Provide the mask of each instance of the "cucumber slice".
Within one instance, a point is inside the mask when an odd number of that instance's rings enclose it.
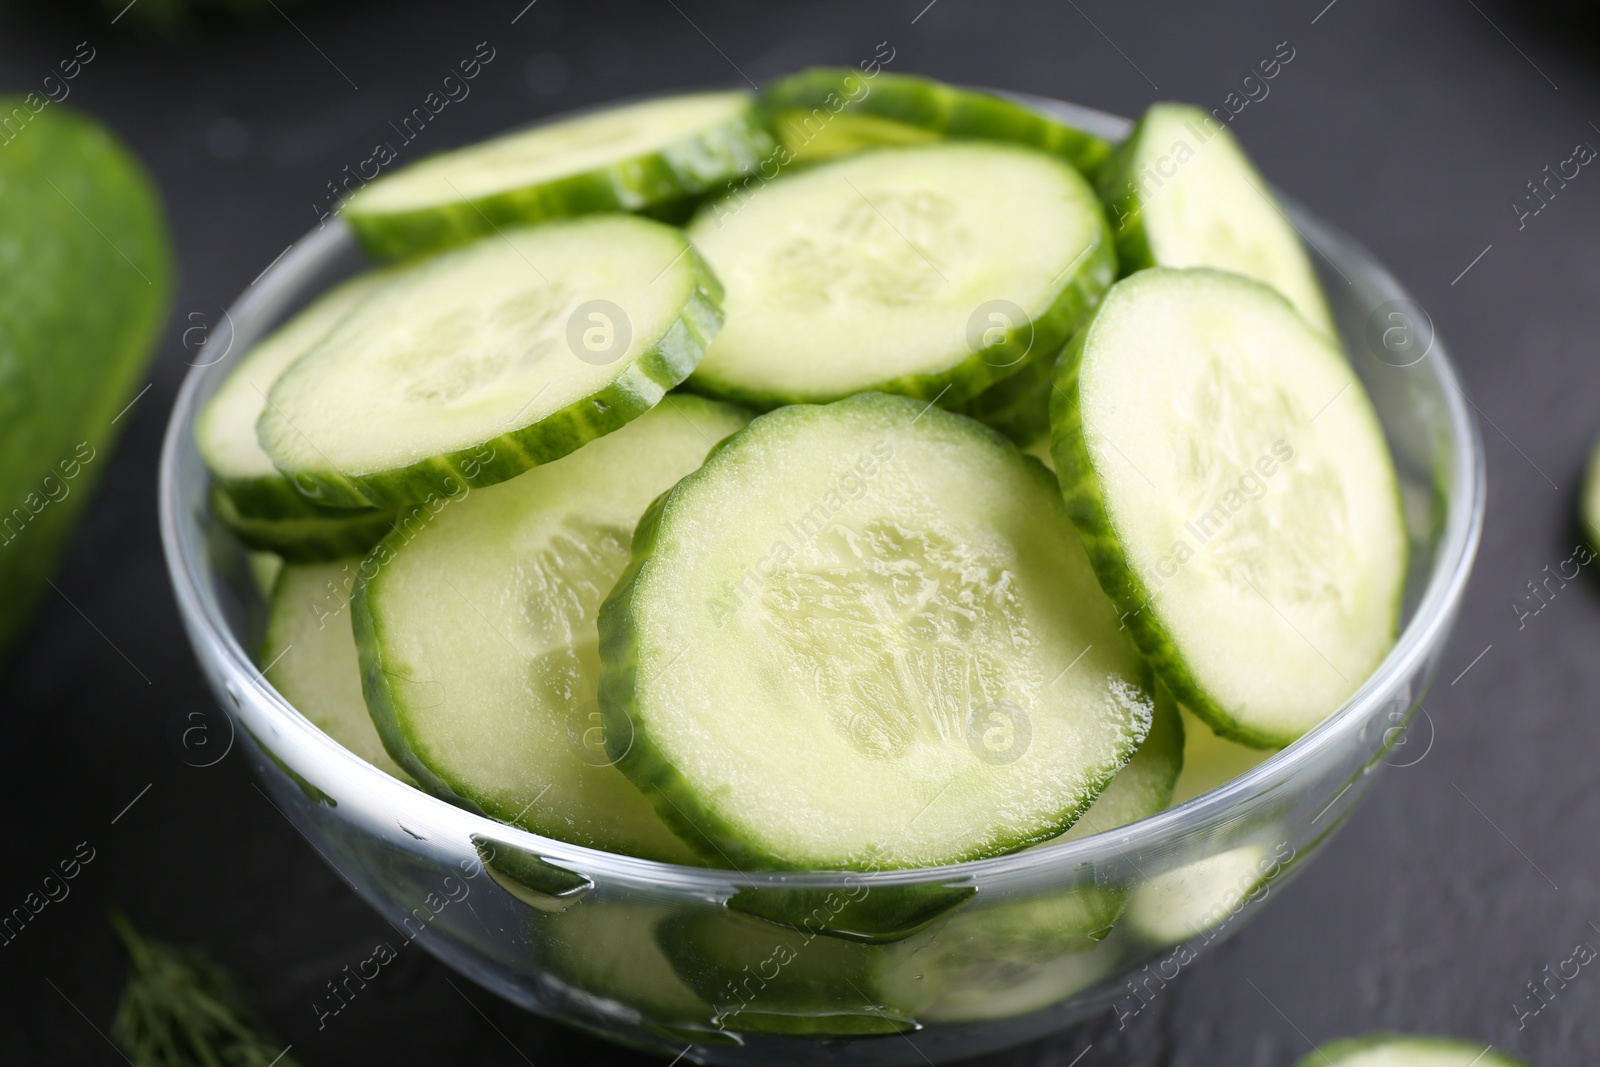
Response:
[[[1244,274],[1278,289],[1312,325],[1332,338],[1338,334],[1301,238],[1230,131],[1199,107],[1161,102],[1148,109],[1099,175],[1098,182],[1116,238],[1117,252],[1124,275],[1149,267],[1208,267]]]
[[[534,127],[420,161],[362,187],[345,201],[342,213],[368,253],[385,258],[441,249],[515,225],[580,214],[641,210],[712,189],[755,168],[776,147],[750,93],[740,91],[688,94],[610,108]]]
[[[1072,824],[1144,739],[1152,718],[1146,671],[1100,593],[1048,474],[993,432],[970,420],[902,397],[864,393],[828,406],[792,406],[759,417],[650,508],[635,534],[632,563],[601,611],[601,702],[610,735],[634,737],[618,764],[690,841],[699,833],[736,865],[833,869],[935,865],[999,854],[1057,835]]]
[[[719,286],[679,230],[632,216],[598,216],[502,233],[410,268],[363,302],[273,384],[257,429],[265,450],[302,493],[330,506],[400,505],[503,481],[615,430],[648,409],[691,371],[720,322]]]
[[[1182,767],[1169,804],[1176,806],[1229,782],[1276,753],[1276,749],[1263,749],[1239,744],[1218,735],[1186,708],[1181,708],[1184,737]]]
[[[1163,946],[1182,943],[1227,923],[1284,865],[1262,845],[1250,844],[1224,851],[1156,875],[1130,889],[1123,919],[1131,930],[1152,944]]]
[[[1052,401],[1053,450],[1061,485],[1100,579],[1136,640],[1174,696],[1226,737],[1261,748],[1288,745],[1341,705],[1379,664],[1396,634],[1408,548],[1397,479],[1381,428],[1363,388],[1339,351],[1268,288],[1243,277],[1214,271],[1153,268],[1119,281],[1066,353]]]
[[[1432,1036],[1415,1036],[1379,1033],[1359,1038],[1339,1040],[1321,1046],[1297,1062],[1296,1067],[1528,1067],[1523,1062],[1502,1055],[1489,1045]]]
[[[879,72],[870,77],[849,68],[814,68],[779,80],[764,92],[762,102],[780,139],[801,158],[814,158],[875,144],[894,144],[933,137],[1019,143],[1062,157],[1087,174],[1093,175],[1111,154],[1111,145],[1101,138],[1046,117],[1029,108],[987,92],[955,87],[922,77]]]
[[[291,365],[330,332],[332,328],[388,278],[384,272],[369,272],[339,284],[251,349],[237,364],[197,417],[194,430],[196,445],[218,488],[227,495],[232,505],[227,514],[253,519],[296,519],[311,516],[330,516],[330,512],[300,495],[278,469],[257,440],[256,427],[273,385]],[[353,551],[363,553],[374,541]]]
[[[685,983],[712,1006],[715,1024],[735,1032],[821,1036],[843,1036],[901,1032],[917,1028],[916,1015],[937,996],[943,984],[937,956],[926,937],[887,945],[871,945],[818,936],[734,914],[689,913],[669,918],[658,928],[659,945]]]
[[[697,397],[674,395],[623,429],[499,487],[474,492],[417,529],[399,530],[373,551],[355,598],[355,626],[367,703],[388,751],[427,788],[443,797],[541,834],[612,851],[676,862],[696,862],[605,754],[595,692],[598,666],[594,614],[627,562],[628,537],[651,500],[697,466],[713,443],[742,426],[748,417],[736,409]]]
[[[948,980],[948,990],[918,1018],[928,1024],[954,1024],[988,1022],[1013,1018],[1047,1008],[1094,986],[1115,972],[1122,959],[1109,946],[1091,953],[1064,956],[1037,963],[991,958],[970,962]]]
[[[210,498],[213,515],[248,548],[275,553],[292,562],[317,562],[364,554],[391,531],[401,511],[397,509],[358,508],[354,509],[319,508],[316,513],[277,519],[249,517],[239,513],[233,498],[215,485]]]
[[[1177,704],[1162,686],[1156,688],[1151,730],[1132,758],[1116,775],[1081,818],[1059,840],[1073,840],[1121,827],[1164,810],[1170,804],[1186,758],[1186,726],[1180,718]]]
[[[352,558],[320,564],[288,564],[280,571],[271,599],[266,635],[260,657],[267,681],[314,725],[354,754],[401,781],[414,785],[412,777],[399,767],[385,750],[368,712],[362,695],[361,676],[351,625],[349,604],[361,559]]]
[[[767,409],[788,403],[827,402],[869,389],[900,393],[953,406],[1058,351],[1112,279],[1115,264],[1105,220],[1088,185],[1067,163],[1031,150],[1003,145],[940,144],[869,152],[824,164],[765,187],[758,195],[710,203],[690,225],[690,236],[726,284],[727,323],[690,379],[693,389]]]
[[[661,906],[615,901],[587,900],[559,914],[537,917],[535,930],[543,949],[541,958],[553,976],[570,988],[636,1013],[642,1022],[662,1026],[711,1027],[712,1009],[677,974],[657,943],[656,929],[672,910]]]

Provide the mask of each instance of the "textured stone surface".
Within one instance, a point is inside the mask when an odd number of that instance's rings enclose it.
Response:
[[[171,603],[154,524],[154,466],[167,408],[208,322],[327,207],[327,182],[359,164],[480,40],[496,50],[467,96],[436,115],[401,158],[465,142],[542,114],[664,88],[739,81],[729,59],[757,81],[807,63],[855,63],[889,40],[897,69],[1042,93],[1130,114],[1161,97],[1217,106],[1285,40],[1295,55],[1233,124],[1270,179],[1371,247],[1430,311],[1484,414],[1492,503],[1480,564],[1429,708],[1436,735],[1425,760],[1386,775],[1330,848],[1249,927],[1169,989],[1123,1033],[1109,1020],[984,1061],[1028,1067],[1290,1065],[1313,1041],[1383,1027],[1482,1038],[1544,1066],[1592,1063],[1600,1049],[1600,977],[1587,968],[1519,1032],[1514,1002],[1582,939],[1600,947],[1600,862],[1594,845],[1600,583],[1586,572],[1520,621],[1510,602],[1569,555],[1577,536],[1571,517],[1584,454],[1597,429],[1600,178],[1585,169],[1520,229],[1510,202],[1583,139],[1600,144],[1592,47],[1562,8],[1504,3],[1225,0],[1217,4],[896,2],[741,5],[719,0],[629,4],[541,0],[511,25],[523,2],[367,3],[283,6],[314,45],[274,12],[257,25],[163,45],[67,12],[0,14],[0,90],[31,90],[86,37],[99,53],[71,84],[70,100],[110,122],[147,160],[165,189],[181,256],[184,287],[148,392],[127,416],[126,436],[62,574],[0,682],[6,761],[0,909],[10,910],[85,839],[96,858],[0,955],[0,1058],[8,1062],[121,1063],[74,1007],[105,1029],[121,982],[121,958],[102,913],[115,900],[154,934],[204,944],[245,976],[254,1000],[303,1063],[643,1064],[644,1058],[517,1012],[419,953],[404,953],[320,1032],[311,1004],[334,973],[367,957],[387,928],[334,876],[257,791],[237,755],[200,770],[174,756],[167,731],[206,699]]]

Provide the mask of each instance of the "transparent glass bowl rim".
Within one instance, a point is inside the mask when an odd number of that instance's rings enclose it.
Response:
[[[1217,789],[1116,830],[990,858],[940,866],[877,871],[734,871],[683,866],[601,851],[534,834],[461,808],[391,778],[324,735],[270,686],[235,636],[212,589],[204,539],[184,536],[178,489],[180,451],[190,446],[205,366],[193,366],[182,383],[164,439],[158,486],[159,516],[164,550],[180,611],[196,635],[196,655],[221,661],[249,685],[254,705],[265,710],[279,732],[294,736],[296,760],[308,757],[318,763],[317,775],[335,777],[398,821],[408,816],[448,829],[463,844],[479,836],[568,865],[599,881],[607,877],[694,893],[723,893],[730,881],[749,886],[837,886],[847,876],[854,884],[981,883],[1027,872],[1030,879],[1053,870],[1064,875],[1223,823],[1229,811],[1253,796],[1282,785],[1375,717],[1388,703],[1387,694],[1416,673],[1448,627],[1465,588],[1480,539],[1486,499],[1485,465],[1481,440],[1454,367],[1438,337],[1423,362],[1440,381],[1452,457],[1446,476],[1449,505],[1426,586],[1411,619],[1382,663],[1341,708],[1300,739]],[[292,288],[301,271],[312,271],[353,239],[342,220],[303,236],[258,278],[227,311],[230,325],[272,310],[279,288]],[[1299,230],[1319,249],[1335,248],[1366,260],[1365,276],[1401,296],[1405,290],[1363,247],[1282,197]],[[1114,141],[1125,137],[1132,124],[1128,119],[1042,97],[999,93]]]

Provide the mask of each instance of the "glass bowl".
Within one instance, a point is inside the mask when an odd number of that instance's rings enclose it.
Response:
[[[1372,398],[1399,468],[1412,547],[1401,636],[1381,666],[1342,707],[1304,738],[1210,793],[1116,830],[974,863],[892,872],[741,872],[683,867],[597,851],[508,827],[420,792],[366,764],[319,731],[266,682],[251,657],[264,611],[240,548],[210,522],[207,473],[193,445],[194,416],[230,369],[226,353],[241,353],[317,293],[365,264],[349,231],[337,220],[307,235],[246,289],[207,346],[226,355],[187,375],[172,415],[162,455],[159,508],[164,547],[182,618],[206,677],[235,728],[239,745],[281,809],[353,888],[400,930],[458,971],[517,1005],[622,1042],[703,1063],[910,1064],[967,1057],[1024,1041],[1104,1011],[1125,1021],[1204,949],[1237,930],[1322,844],[1368,790],[1374,772],[1393,756],[1434,675],[1478,546],[1485,497],[1483,449],[1456,376],[1424,313],[1361,247],[1287,201],[1285,209],[1313,248],[1352,363]],[[1127,120],[1050,101],[1016,98],[1114,140],[1126,135]],[[808,916],[793,927],[751,916],[777,913]]]

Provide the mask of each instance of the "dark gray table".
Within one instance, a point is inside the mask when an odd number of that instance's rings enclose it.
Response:
[[[1295,57],[1234,126],[1272,180],[1370,246],[1410,287],[1452,345],[1479,408],[1489,457],[1491,507],[1476,577],[1432,699],[1433,747],[1417,765],[1392,771],[1309,872],[1121,1033],[1109,1019],[988,1060],[994,1064],[1288,1065],[1316,1040],[1384,1028],[1478,1037],[1548,1067],[1600,1059],[1600,969],[1588,966],[1534,1017],[1525,986],[1585,942],[1600,947],[1599,727],[1600,583],[1586,573],[1521,622],[1513,601],[1578,539],[1572,512],[1587,445],[1599,429],[1600,175],[1585,170],[1520,229],[1511,201],[1581,140],[1600,144],[1600,95],[1592,41],[1564,8],[1482,0],[1169,3],[802,2],[758,7],[726,0],[425,2],[310,4],[167,44],[114,26],[91,8],[14,2],[0,17],[0,90],[30,89],[86,38],[97,51],[69,99],[112,124],[155,170],[171,215],[184,276],[169,330],[107,477],[56,584],[0,680],[1,751],[0,909],[9,910],[83,840],[97,851],[71,890],[0,952],[0,1062],[122,1063],[104,1038],[124,971],[103,911],[117,901],[154,934],[205,945],[245,977],[253,1002],[304,1063],[639,1063],[643,1058],[515,1010],[421,955],[407,955],[320,1032],[311,1005],[327,979],[388,931],[260,796],[237,757],[205,770],[184,765],[167,740],[173,720],[206,699],[170,598],[154,521],[155,464],[167,410],[191,354],[184,345],[326,208],[329,181],[360,161],[481,41],[496,51],[468,97],[443,109],[413,144],[417,154],[471,141],[515,123],[621,95],[770,77],[808,63],[852,63],[889,41],[897,69],[1045,94],[1131,115],[1163,97],[1216,105],[1284,41]]]

